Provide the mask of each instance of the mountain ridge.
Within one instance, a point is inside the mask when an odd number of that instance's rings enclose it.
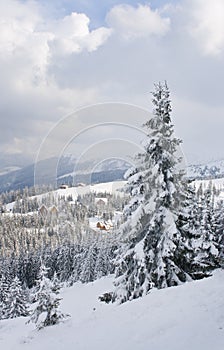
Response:
[[[113,158],[104,160],[91,160],[80,163],[70,155],[61,157],[59,161],[54,157],[41,161],[36,164],[31,164],[16,170],[10,171],[10,167],[8,167],[8,171],[4,174],[0,174],[0,192],[4,192],[12,190],[22,189],[26,187],[32,187],[34,184],[34,176],[35,168],[38,167],[39,178],[39,182],[46,185],[50,184],[59,185],[63,183],[71,185],[75,185],[81,182],[88,184],[93,183],[108,182],[112,181],[123,180],[125,172],[131,167],[131,163],[127,162],[127,160]],[[192,164],[187,167],[187,176],[191,179],[204,179],[224,177],[224,159],[212,161],[206,163]],[[57,164],[56,175],[51,175],[55,173],[55,164]]]

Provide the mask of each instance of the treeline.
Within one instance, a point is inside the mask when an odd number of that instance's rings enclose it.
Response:
[[[15,190],[3,192],[0,195],[0,210],[2,211],[6,211],[5,206],[9,203],[11,203],[21,199],[46,193],[51,191],[55,189],[55,187],[50,185],[40,185],[42,186],[26,187],[22,189]]]
[[[114,272],[114,266],[113,261],[117,247],[117,242],[114,236],[108,235],[101,235],[86,231],[78,242],[70,241],[64,241],[59,247],[59,245],[55,248],[49,245],[45,245],[42,249],[17,255],[13,253],[10,256],[0,259],[1,273],[0,278],[11,282],[17,276],[21,283],[26,288],[31,288],[35,285],[40,267],[42,262],[48,269],[48,276],[51,280],[56,272],[56,274],[60,282],[65,282],[71,285],[76,281],[80,281],[86,283]]]

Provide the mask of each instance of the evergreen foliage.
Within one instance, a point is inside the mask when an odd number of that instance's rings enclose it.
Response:
[[[12,318],[21,317],[21,316],[25,317],[29,315],[28,306],[28,299],[27,292],[22,288],[20,280],[16,277],[15,277],[11,284],[10,288],[10,292],[8,300],[7,311],[5,315],[5,318]]]
[[[198,279],[209,276],[214,268],[220,267],[218,259],[218,251],[216,241],[215,225],[212,218],[209,213],[213,213],[215,211],[214,206],[214,201],[209,199],[210,197],[210,186],[206,189],[205,194],[202,190],[200,196],[196,196],[195,190],[192,186],[188,185],[186,189],[186,195],[184,203],[184,209],[178,218],[177,225],[182,235],[182,240],[178,250],[178,254],[180,263],[193,279]]]
[[[166,82],[163,86],[160,82],[155,86],[155,90],[152,94],[154,107],[153,116],[145,125],[147,132],[147,139],[144,145],[145,152],[138,155],[136,168],[128,176],[128,188],[131,192],[131,201],[126,209],[127,215],[126,221],[121,227],[121,235],[125,241],[121,257],[118,261],[116,271],[115,290],[113,299],[121,303],[141,296],[149,292],[152,287],[163,288],[180,284],[191,278],[179,262],[177,250],[181,243],[182,237],[177,227],[176,222],[178,215],[182,209],[181,204],[184,197],[184,190],[182,184],[183,172],[177,168],[180,160],[176,154],[181,141],[174,137],[170,114],[171,112],[170,94]]]
[[[8,306],[10,291],[10,281],[4,276],[2,276],[0,280],[0,320],[3,319],[7,318]]]
[[[0,293],[1,297],[0,306],[0,310],[1,319],[5,319],[12,318],[21,317],[21,316],[25,317],[29,315],[28,306],[28,296],[26,291],[22,288],[21,283],[18,278],[19,277],[15,277],[11,282],[8,280],[4,278],[1,279],[0,286]]]
[[[47,277],[48,271],[46,267],[42,263],[39,278],[37,284],[37,291],[34,299],[37,300],[37,305],[33,311],[29,320],[35,323],[38,330],[39,330],[45,327],[57,324],[68,316],[63,314],[59,309],[61,298],[58,297],[59,292],[60,288],[59,282],[55,275],[52,281]]]

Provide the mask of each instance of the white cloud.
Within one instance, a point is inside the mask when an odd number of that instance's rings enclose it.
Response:
[[[71,112],[76,108],[88,104],[95,103],[99,94],[97,87],[81,86],[61,86],[56,79],[53,65],[57,65],[57,56],[62,57],[63,64],[66,68],[66,60],[72,54],[78,54],[85,50],[90,52],[98,49],[107,39],[110,34],[111,30],[103,27],[98,28],[92,31],[89,28],[89,19],[86,15],[73,13],[63,18],[55,20],[49,18],[44,14],[40,5],[34,1],[21,2],[17,0],[7,0],[7,4],[0,1],[0,59],[1,77],[0,84],[1,96],[0,109],[2,129],[5,131],[1,138],[1,143],[5,143],[4,150],[22,152],[27,149],[26,145],[31,144],[30,150],[34,151],[37,147],[40,135],[44,135],[47,130],[38,128],[37,123],[47,125],[52,123],[65,114]],[[35,134],[33,144],[31,141]]]
[[[13,0],[9,0],[6,4],[0,4],[0,58],[2,62],[8,62],[10,61],[16,65],[16,62],[21,63],[23,62],[24,66],[21,65],[21,71],[23,79],[43,78],[48,60],[49,52],[48,41],[53,36],[49,33],[35,30],[42,21],[37,4],[33,2],[22,3]]]
[[[6,5],[0,4],[0,58],[1,62],[7,62],[11,61],[11,65],[20,66],[20,75],[17,70],[17,78],[16,84],[20,87],[25,82],[32,82],[34,85],[47,82],[47,72],[51,59],[55,54],[61,56],[75,53],[79,53],[85,50],[90,52],[96,50],[106,42],[111,33],[111,29],[102,27],[90,31],[89,26],[90,19],[84,14],[72,13],[68,16],[59,19],[55,21],[45,18],[41,11],[41,7],[36,2],[30,1],[24,3],[14,0],[8,0]]]
[[[193,37],[197,40],[200,47],[202,47],[204,53],[212,55],[218,55],[222,53],[224,49],[224,0],[213,0],[215,1],[207,0],[191,0],[189,3],[191,15],[191,19],[189,29]]]
[[[122,36],[127,39],[146,37],[151,35],[155,35],[162,36],[166,34],[169,29],[170,25],[170,18],[163,18],[160,14],[159,10],[152,10],[149,6],[145,5],[140,5],[136,8],[129,5],[119,5],[114,7],[113,7],[107,16],[107,22],[116,32]]]
[[[106,42],[112,31],[108,28],[102,27],[96,29],[92,31],[89,30],[89,25],[90,19],[84,14],[73,13],[70,15],[65,17],[61,20],[56,21],[52,26],[54,35],[54,39],[53,42],[60,51],[61,54],[65,54],[78,53],[85,49],[90,52],[97,50],[100,46]]]

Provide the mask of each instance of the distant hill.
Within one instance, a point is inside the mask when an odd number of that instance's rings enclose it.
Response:
[[[119,160],[113,159],[106,160],[98,164],[98,161],[90,161],[81,163],[76,166],[76,160],[69,156],[63,156],[58,163],[56,157],[41,161],[37,164],[38,174],[38,184],[55,184],[59,185],[63,183],[71,185],[77,185],[78,183],[93,184],[112,181],[123,180],[124,174],[130,166],[127,162]],[[21,169],[9,172],[2,175],[0,173],[0,192],[21,189],[25,187],[30,187],[34,185],[34,179],[35,165],[32,164]],[[57,173],[53,176],[55,172],[55,163],[57,166]]]
[[[119,159],[109,159],[102,162],[98,160],[92,161],[87,161],[82,163],[76,164],[76,160],[71,156],[61,156],[59,163],[56,157],[41,161],[37,164],[38,172],[38,183],[45,184],[54,184],[59,185],[63,183],[71,185],[76,185],[79,183],[92,184],[122,180],[126,171],[131,165],[126,161]],[[0,173],[0,192],[21,189],[25,187],[30,187],[34,185],[34,175],[35,165],[33,164],[15,170],[15,169],[8,167]],[[198,179],[204,179],[224,177],[224,160],[215,161],[201,164],[194,164],[187,167],[187,174],[189,178]],[[53,176],[55,172],[55,165],[57,165],[57,173]]]

